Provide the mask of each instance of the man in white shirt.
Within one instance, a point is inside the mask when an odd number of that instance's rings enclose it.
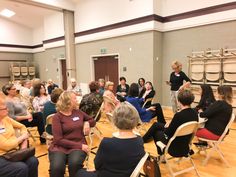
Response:
[[[70,83],[71,81],[71,85],[67,88],[67,91],[74,91],[77,97],[78,96],[82,96],[82,91],[80,87],[78,86],[76,81],[75,78],[71,78]]]

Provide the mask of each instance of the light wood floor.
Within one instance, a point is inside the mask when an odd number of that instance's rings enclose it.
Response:
[[[193,146],[195,153],[192,157],[201,176],[204,177],[235,177],[236,169],[236,123],[234,122],[230,133],[221,145],[221,149],[229,163],[230,167],[228,168],[221,160],[218,155],[219,154],[214,153],[208,162],[206,166],[202,166],[202,161],[205,157],[203,153],[196,153],[197,149]],[[48,155],[37,158],[39,159],[39,177],[49,177],[48,172],[49,166]],[[98,128],[102,131],[104,137],[111,137],[113,132],[115,131],[109,123],[105,122],[97,123]],[[47,153],[47,145],[40,145],[38,139],[36,143],[31,142],[36,146],[36,157]],[[151,142],[144,145],[146,151],[153,155],[157,156],[156,148],[153,142]],[[166,168],[165,164],[160,164],[161,173],[163,177],[168,177],[170,176]],[[170,120],[173,115],[170,110],[164,110],[165,119]],[[91,154],[89,158],[89,168],[92,169],[94,168],[93,164],[93,160],[95,155]],[[176,169],[180,169],[184,167],[190,166],[187,162],[183,162],[176,166]],[[178,176],[187,177],[191,177],[196,176],[194,171]],[[99,140],[95,135],[94,140],[94,145],[97,146],[99,145]],[[152,124],[148,124],[145,129],[147,129]],[[141,132],[142,134],[146,132]]]

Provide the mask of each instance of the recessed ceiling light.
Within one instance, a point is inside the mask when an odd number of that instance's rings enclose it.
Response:
[[[14,14],[15,16],[15,12],[12,11],[8,9],[5,9],[0,12],[1,15],[9,18],[13,16]]]

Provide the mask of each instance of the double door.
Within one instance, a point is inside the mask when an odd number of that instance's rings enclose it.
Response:
[[[93,58],[94,62],[94,68],[95,80],[97,80],[101,78],[105,79],[105,81],[109,81],[114,82],[114,92],[116,92],[116,88],[119,83],[118,65],[118,55],[115,55],[111,56],[105,56]]]

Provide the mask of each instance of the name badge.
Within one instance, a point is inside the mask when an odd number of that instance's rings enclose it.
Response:
[[[73,117],[72,119],[73,121],[77,121],[81,118],[77,117]]]
[[[4,128],[0,128],[0,134],[7,132],[6,131],[6,129]]]

